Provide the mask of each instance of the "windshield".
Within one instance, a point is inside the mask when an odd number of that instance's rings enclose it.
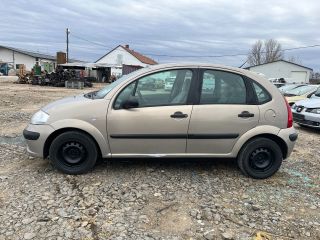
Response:
[[[118,79],[114,82],[110,84],[98,91],[94,94],[94,98],[103,98],[114,88],[120,84],[125,81],[129,78],[135,75],[137,75],[141,72],[145,71],[145,69],[143,68],[138,70],[137,70],[127,75],[124,75]]]
[[[285,92],[296,88],[300,86],[297,85],[285,85],[279,88],[279,89],[281,92]]]
[[[308,86],[301,86],[291,90],[287,91],[286,94],[290,94],[298,96],[305,94],[314,90],[316,90],[316,87],[314,86],[310,86],[310,85]]]

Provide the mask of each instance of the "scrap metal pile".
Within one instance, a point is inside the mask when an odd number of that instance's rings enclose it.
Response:
[[[65,83],[66,81],[70,82],[75,81],[79,82],[83,82],[84,87],[92,87],[92,78],[85,77],[81,77],[79,73],[75,70],[67,70],[60,67],[57,67],[55,72],[49,73],[45,71],[41,71],[40,73],[36,73],[36,72],[37,71],[33,70],[29,73],[19,74],[19,77],[17,83],[24,84],[41,85],[59,87],[65,87]]]

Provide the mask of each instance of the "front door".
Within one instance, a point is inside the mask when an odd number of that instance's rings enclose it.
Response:
[[[128,84],[113,99],[109,108],[107,119],[107,127],[108,135],[112,156],[141,155],[152,155],[156,156],[167,155],[185,154],[186,150],[186,141],[189,122],[191,115],[192,105],[188,105],[190,85],[195,75],[191,69],[175,69],[177,70],[162,71],[145,76]]]
[[[237,140],[247,131],[257,126],[259,119],[259,111],[258,106],[251,103],[251,98],[249,86],[241,76],[230,72],[221,71],[220,70],[202,70],[199,84],[201,84],[200,91],[199,103],[193,106],[188,135],[187,153],[194,153],[224,155],[230,153]]]

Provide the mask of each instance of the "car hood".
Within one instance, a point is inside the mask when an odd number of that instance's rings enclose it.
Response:
[[[72,104],[76,102],[81,102],[92,101],[92,99],[84,97],[84,95],[82,94],[80,95],[72,96],[63,98],[50,103],[43,107],[42,108],[43,111],[47,112],[52,110],[56,110],[54,109],[61,106],[61,105]]]
[[[306,99],[304,100],[303,100],[296,102],[296,105],[299,106],[304,106],[306,108],[320,108],[320,99]]]
[[[294,96],[292,97],[286,97],[286,98],[289,104],[290,103],[295,103],[297,101],[308,98],[304,96]]]

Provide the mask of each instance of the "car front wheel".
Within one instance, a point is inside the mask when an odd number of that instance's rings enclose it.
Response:
[[[98,153],[96,145],[89,135],[84,133],[76,131],[68,131],[57,136],[53,141],[50,147],[49,152],[49,156],[50,160],[56,168],[60,171],[64,173],[71,174],[80,174],[85,173],[91,170],[94,166],[96,162],[98,157]]]
[[[282,163],[283,157],[282,152],[278,144],[272,140],[267,138],[255,138],[246,143],[241,150],[238,156],[238,165],[244,175],[249,176],[256,179],[262,179],[267,178],[271,176],[278,171]]]

